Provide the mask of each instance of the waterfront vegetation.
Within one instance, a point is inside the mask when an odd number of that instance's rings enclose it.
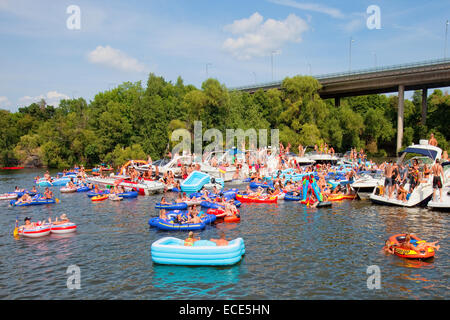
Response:
[[[150,74],[145,88],[140,81],[135,83],[126,82],[113,89],[98,93],[89,104],[84,98],[61,100],[58,107],[47,105],[44,100],[19,109],[13,113],[0,109],[0,166],[20,165],[68,168],[75,164],[91,166],[104,162],[117,166],[129,159],[145,159],[149,154],[154,160],[163,157],[175,143],[170,141],[171,132],[181,127],[193,131],[194,121],[202,121],[203,131],[213,127],[225,133],[225,129],[269,129],[278,128],[280,141],[284,144],[291,143],[293,152],[300,143],[304,146],[325,143],[329,144],[338,152],[344,152],[353,147],[365,149],[369,156],[382,157],[395,155],[398,99],[396,95],[373,95],[343,98],[339,107],[334,107],[334,99],[324,100],[319,97],[320,82],[310,76],[296,76],[282,81],[282,90],[272,89],[265,92],[261,90],[253,94],[229,90],[216,79],[207,79],[199,89],[192,85],[185,85],[180,77],[175,83],[165,81],[162,77]],[[447,151],[450,141],[449,113],[450,109],[450,96],[439,89],[428,96],[428,109],[426,125],[421,125],[421,114],[422,96],[420,91],[414,92],[411,100],[405,99],[404,146],[428,137],[433,132],[441,148]]]

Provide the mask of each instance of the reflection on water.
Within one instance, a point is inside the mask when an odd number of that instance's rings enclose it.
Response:
[[[247,252],[239,264],[228,267],[193,267],[157,265],[151,262],[150,244],[164,236],[185,237],[187,233],[158,231],[148,226],[148,219],[158,214],[154,208],[161,195],[116,201],[92,202],[84,193],[60,194],[58,188],[52,188],[61,203],[52,205],[12,208],[5,202],[0,202],[0,221],[3,231],[0,235],[0,299],[249,299],[449,299],[449,264],[447,236],[449,232],[449,217],[447,213],[440,213],[421,208],[404,208],[375,206],[366,201],[353,201],[335,202],[331,208],[312,208],[292,202],[281,201],[277,204],[242,204],[240,223],[222,223],[209,226],[197,234],[203,239],[217,238],[220,231],[224,231],[228,239],[243,237]],[[423,261],[403,259],[384,253],[381,249],[389,235],[411,231],[427,241],[440,241],[441,248],[433,259]],[[57,217],[65,213],[78,225],[76,233],[64,235],[52,235],[36,239],[23,238],[15,239],[12,234],[16,216],[21,224],[25,216],[31,216],[34,221]],[[15,185],[30,189],[37,171],[0,174],[0,193],[12,191]],[[68,290],[66,286],[68,265],[77,264],[81,270],[81,290]],[[378,265],[381,270],[381,290],[367,290],[367,267],[371,265]],[[175,198],[176,194],[168,193],[167,199]]]

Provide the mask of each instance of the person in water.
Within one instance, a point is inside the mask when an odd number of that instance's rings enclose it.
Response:
[[[167,218],[166,211],[165,209],[161,209],[160,211],[159,218],[162,219],[166,220]]]
[[[210,241],[215,242],[217,246],[227,246],[229,242],[226,239],[224,232],[220,232],[220,238],[218,239],[211,238]]]
[[[392,254],[396,253],[395,252],[393,244],[392,246],[389,240],[386,240],[385,242],[385,246],[383,247],[384,251],[386,251],[388,253]]]
[[[164,204],[162,205],[166,204],[170,204],[170,203],[166,201],[166,200],[164,196],[161,198],[160,204]]]
[[[185,239],[184,244],[186,246],[193,246],[194,242],[200,240],[200,238],[194,238],[194,233],[191,231],[190,231],[187,238]]]

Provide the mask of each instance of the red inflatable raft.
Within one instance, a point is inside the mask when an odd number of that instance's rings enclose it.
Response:
[[[244,195],[236,194],[236,200],[241,201],[239,202],[256,203],[277,203],[278,198],[277,196],[269,197],[253,197]]]
[[[217,218],[225,217],[226,214],[224,210],[222,209],[208,209],[207,212],[209,214],[214,214],[216,217]]]
[[[405,242],[405,238],[406,234],[398,234],[390,237],[389,240],[390,244],[394,247],[394,254],[398,256],[403,258],[414,259],[427,259],[433,257],[435,254],[435,250],[430,247],[426,247],[420,250],[414,250],[406,249],[402,248],[402,244]],[[414,235],[410,235],[411,237],[411,243],[414,245],[422,243],[426,243],[426,241],[420,239]]]

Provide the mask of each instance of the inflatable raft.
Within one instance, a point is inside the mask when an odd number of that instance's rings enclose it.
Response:
[[[17,193],[6,193],[4,194],[0,194],[0,200],[10,200],[17,199],[18,197]]]
[[[428,247],[422,250],[411,250],[402,248],[400,244],[404,243],[406,234],[398,234],[390,237],[389,240],[390,244],[394,246],[394,254],[400,257],[410,259],[428,259],[434,257],[436,251],[432,248]],[[426,243],[426,241],[420,239],[414,235],[410,235],[411,237],[411,244],[416,246],[420,243]]]
[[[99,195],[91,197],[91,201],[95,202],[102,201],[103,201],[109,198],[109,195]]]
[[[161,219],[158,217],[151,218],[148,223],[152,227],[157,228],[161,230],[172,231],[188,231],[203,230],[207,224],[211,224],[216,220],[216,216],[213,214],[207,214],[203,212],[200,212],[199,216],[202,221],[201,223],[195,223],[197,224],[189,223],[176,223],[174,220],[175,216],[181,213],[186,216],[187,211],[181,211],[175,210],[167,213],[168,219]]]
[[[23,229],[18,231],[18,234],[23,236],[25,237],[36,238],[45,236],[50,234],[51,230],[51,226],[50,224],[47,224],[43,225],[39,225],[29,229]]]
[[[39,205],[52,204],[56,203],[56,200],[52,198],[53,199],[48,199],[36,198],[38,199],[34,199],[30,202],[23,202],[19,203],[16,201],[12,200],[10,203],[11,206],[16,206],[20,207],[25,206],[30,206]]]
[[[198,171],[193,171],[181,184],[181,191],[186,192],[196,192],[200,190],[203,186],[211,182],[211,178],[208,174]]]
[[[159,203],[156,204],[156,209],[174,210],[183,210],[187,209],[188,205],[187,203],[183,202],[181,203],[161,204]]]
[[[99,195],[103,195],[110,194],[110,190],[100,190],[99,192],[91,191],[87,192],[87,196],[91,198],[92,197],[98,196]]]
[[[269,197],[253,197],[245,195],[237,194],[236,195],[236,199],[240,201],[240,202],[255,203],[277,203],[278,198],[277,196]]]
[[[75,232],[77,227],[75,223],[70,222],[68,223],[53,225],[52,223],[50,231],[51,233],[60,234],[65,234]]]
[[[151,251],[152,261],[159,264],[180,265],[219,266],[232,265],[240,261],[245,253],[245,247],[243,238],[239,238],[229,241],[228,246],[217,246],[214,242],[207,240],[196,240],[192,246],[184,246],[184,240],[172,237],[165,237],[154,242],[151,246]]]

